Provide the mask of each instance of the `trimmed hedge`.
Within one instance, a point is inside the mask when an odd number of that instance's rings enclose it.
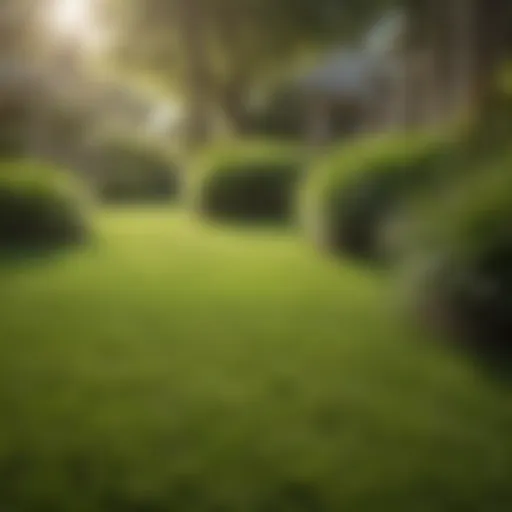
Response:
[[[137,138],[112,136],[105,136],[91,142],[86,152],[92,155],[92,162],[87,165],[93,169],[93,184],[96,188],[100,199],[106,202],[141,202],[149,201],[154,202],[167,201],[177,196],[178,186],[178,165],[163,149],[154,147]]]
[[[305,151],[293,145],[261,142],[246,142],[229,146],[211,148],[201,155],[191,169],[187,192],[188,203],[197,212],[206,217],[240,220],[260,220],[277,221],[291,218],[296,188],[307,162],[307,155]]]
[[[66,173],[29,161],[14,160],[0,164],[0,247],[7,248],[42,246],[52,246],[78,242],[84,240],[89,232],[85,195],[79,183]]]
[[[442,198],[437,197],[428,210],[421,215],[411,231],[408,256],[405,263],[409,304],[413,304],[422,321],[430,327],[484,350],[500,348],[512,352],[512,201],[512,158],[508,158],[499,169],[485,171],[466,180],[457,188]]]
[[[301,222],[307,236],[321,247],[336,252],[343,252],[354,256],[373,258],[382,255],[382,233],[388,222],[412,198],[438,181],[446,167],[450,143],[441,143],[438,137],[427,135],[387,135],[351,142],[333,152],[312,168],[301,190],[299,208]]]

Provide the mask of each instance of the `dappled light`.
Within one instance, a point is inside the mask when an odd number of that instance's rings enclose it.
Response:
[[[68,45],[72,44],[83,48],[88,51],[103,51],[106,42],[105,37],[105,27],[100,25],[98,8],[100,0],[44,0],[48,3],[44,12],[46,28],[49,37],[54,39],[57,45]]]
[[[91,0],[55,0],[51,8],[49,16],[53,19],[54,28],[60,33],[68,36],[73,35],[80,36],[91,28],[92,21],[91,8]]]

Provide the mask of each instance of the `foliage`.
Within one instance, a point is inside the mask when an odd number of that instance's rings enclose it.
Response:
[[[512,90],[508,87],[506,72],[504,72],[502,79],[487,101],[486,109],[480,111],[477,119],[467,137],[467,143],[466,152],[473,157],[477,151],[482,155],[482,160],[487,161],[495,155],[500,159],[503,154],[503,150],[509,146],[512,139]]]
[[[8,162],[3,162],[0,167],[0,246],[6,248],[21,246],[43,246],[56,245],[81,241],[89,232],[86,211],[86,201],[78,183],[65,173],[30,161],[13,160]]]
[[[204,151],[197,159],[191,170],[187,194],[190,203],[195,210],[207,216],[241,219],[259,219],[278,220],[288,218],[292,210],[295,189],[307,160],[305,151],[294,145],[287,145],[276,142],[253,142],[249,142],[217,146]]]
[[[187,106],[190,127],[200,139],[208,129],[210,117],[221,115],[235,131],[247,131],[248,101],[253,88],[263,80],[292,68],[306,52],[337,42],[349,40],[360,27],[393,1],[371,0],[361,9],[359,0],[340,2],[336,0],[284,0],[277,2],[273,0],[141,0],[129,3],[110,0],[115,12],[123,14],[111,17],[117,20],[121,34],[115,57],[134,70],[157,71],[164,81],[172,84],[183,97]]]
[[[394,135],[365,138],[356,142],[352,141],[335,150],[312,168],[302,188],[299,206],[301,221],[308,236],[321,246],[336,251],[341,251],[358,256],[373,257],[381,255],[380,237],[386,224],[393,214],[416,194],[434,183],[442,171],[440,164],[446,156],[447,145],[441,144],[435,135]]]
[[[406,263],[413,300],[422,316],[434,327],[483,349],[499,348],[511,351],[510,341],[512,334],[512,210],[510,199],[512,191],[512,155],[508,154],[496,168],[485,167],[481,172],[463,180],[458,186],[450,189],[443,196],[432,199],[432,204],[424,209],[411,229]]]
[[[91,161],[89,165],[93,172],[93,182],[102,200],[109,202],[144,201],[168,201],[177,194],[178,182],[178,163],[165,150],[136,137],[113,135],[101,135],[90,142],[87,152],[91,154]]]

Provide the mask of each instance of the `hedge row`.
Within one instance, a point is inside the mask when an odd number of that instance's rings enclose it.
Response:
[[[298,214],[308,236],[333,249],[357,253],[374,252],[379,223],[403,200],[410,198],[412,191],[424,189],[427,184],[436,182],[439,174],[439,162],[443,157],[446,148],[433,137],[423,136],[412,137],[394,136],[364,141],[330,152],[311,167],[314,154],[298,146],[266,142],[229,145],[211,148],[201,154],[188,171],[187,202],[193,209],[205,216],[243,220],[252,219],[291,219]]]
[[[214,148],[201,156],[191,170],[187,197],[193,209],[208,217],[239,219],[291,219],[295,213],[307,238],[323,249],[347,255],[381,260],[385,258],[408,270],[409,299],[430,325],[482,347],[510,345],[512,333],[512,158],[504,157],[506,144],[487,153],[474,143],[475,130],[453,132],[454,137],[428,134],[396,134],[363,139],[329,151],[310,166],[308,154],[294,147],[267,144]]]
[[[240,220],[281,220],[290,217],[293,213],[295,191],[303,173],[307,168],[307,153],[302,149],[292,146],[263,142],[250,142],[245,144],[229,145],[212,148],[198,157],[189,170],[189,182],[187,186],[186,199],[193,210],[209,217]]]
[[[138,138],[108,135],[90,141],[84,153],[88,161],[85,166],[93,177],[92,182],[101,200],[109,202],[166,201],[176,196],[178,191],[179,171],[177,162],[161,148],[157,148]]]
[[[429,324],[478,346],[510,346],[512,330],[512,155],[505,144],[491,152],[492,158],[480,151],[473,170],[467,140],[423,134],[397,134],[364,139],[329,152],[319,158],[300,147],[267,142],[252,142],[214,147],[198,156],[186,174],[185,199],[192,210],[206,217],[237,220],[292,220],[297,216],[306,236],[322,248],[348,255],[376,259],[391,255],[404,271],[411,292],[409,301]],[[83,239],[88,230],[84,198],[78,184],[67,174],[26,161],[12,161],[0,167],[0,246],[59,244]],[[167,199],[178,192],[178,170],[163,154],[123,141],[103,141],[96,177],[104,200]]]
[[[439,195],[418,212],[410,229],[403,275],[409,291],[407,298],[422,322],[438,331],[469,343],[479,349],[496,349],[512,351],[512,201],[512,153],[491,166],[484,167],[481,172],[466,179]]]
[[[448,147],[435,137],[428,135],[393,135],[366,139],[337,150],[323,159],[311,169],[299,199],[300,220],[308,237],[322,247],[356,256],[374,258],[382,255],[385,250],[382,237],[388,224],[416,195],[423,194],[428,188],[436,185],[442,177]]]
[[[79,182],[74,179],[66,172],[44,166],[38,163],[24,160],[13,160],[0,164],[0,248],[6,248],[51,246],[79,242],[89,234],[86,193]]]

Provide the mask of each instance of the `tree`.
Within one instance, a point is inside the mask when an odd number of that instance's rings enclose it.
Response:
[[[512,45],[512,5],[509,0],[454,0],[450,3],[443,0],[425,0],[421,2],[414,0],[406,0],[405,5],[410,19],[410,37],[409,44],[413,47],[427,49],[432,56],[432,65],[431,72],[433,93],[436,97],[439,111],[446,111],[450,102],[463,103],[471,103],[479,108],[485,109],[493,94],[495,72],[506,57],[511,55]]]
[[[175,10],[178,22],[178,40],[182,48],[186,49],[185,53],[186,59],[183,63],[183,82],[187,92],[186,96],[188,115],[187,143],[192,146],[205,142],[208,137],[209,128],[210,90],[212,78],[208,62],[207,48],[206,17],[204,0],[181,0],[176,3]]]
[[[368,0],[362,8],[360,0],[315,0],[176,0],[135,0],[129,4],[117,1],[117,9],[124,11],[121,24],[124,32],[118,51],[125,62],[131,62],[135,69],[155,70],[181,92],[188,106],[189,120],[189,139],[193,142],[200,142],[207,132],[210,118],[220,113],[234,131],[243,133],[247,128],[247,106],[253,86],[290,66],[304,54],[336,40],[349,39],[377,10],[395,2],[391,0]]]
[[[34,25],[37,4],[32,0],[4,0],[0,6],[0,71],[1,75],[0,86],[0,149],[1,153],[10,152],[20,152],[26,142],[25,137],[29,119],[33,96],[27,86],[31,78],[25,76],[30,69],[28,58],[34,48],[33,39],[35,35]]]

